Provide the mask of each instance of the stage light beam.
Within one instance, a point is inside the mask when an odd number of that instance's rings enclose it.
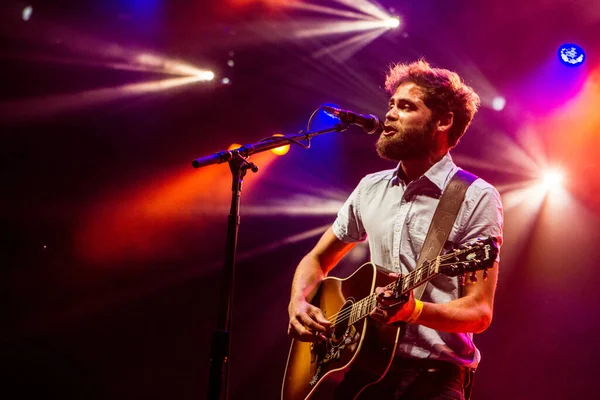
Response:
[[[4,102],[0,102],[0,119],[24,120],[32,118],[47,117],[58,114],[127,98],[172,90],[208,79],[213,72],[205,71],[205,76],[200,75],[166,79],[147,82],[133,83],[115,87],[94,89],[79,92]]]
[[[392,29],[398,28],[400,25],[400,19],[397,17],[393,17],[383,21],[385,27]]]
[[[198,79],[202,81],[210,81],[214,79],[215,75],[212,71],[211,71],[205,70],[207,71],[199,71],[197,74]]]
[[[559,169],[549,169],[544,172],[542,176],[542,184],[546,191],[550,191],[561,187],[564,180],[564,172]]]

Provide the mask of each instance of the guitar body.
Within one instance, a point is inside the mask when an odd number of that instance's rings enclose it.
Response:
[[[377,270],[375,264],[367,263],[346,279],[328,277],[322,283],[311,304],[319,307],[335,327],[330,338],[324,342],[309,343],[293,340],[289,354],[282,390],[282,400],[354,399],[367,387],[381,380],[389,368],[394,356],[400,332],[398,327],[379,323],[367,317],[348,324],[348,317],[352,320],[351,309],[352,305],[372,294],[377,286],[384,287],[394,280]]]
[[[385,287],[401,295],[407,295],[415,288],[442,274],[448,276],[465,278],[469,272],[474,280],[476,271],[484,270],[484,280],[488,269],[492,267],[498,253],[498,247],[494,236],[465,245],[451,252],[423,262],[419,267],[396,281],[379,272],[374,264],[366,263],[347,279],[325,278],[311,304],[320,308],[331,323],[331,331],[326,341],[309,343],[293,340],[289,355],[282,388],[282,400],[319,400],[344,399],[369,398],[368,388],[380,381],[386,374],[394,357],[401,329],[394,325],[381,324],[368,317],[376,305],[375,287]]]

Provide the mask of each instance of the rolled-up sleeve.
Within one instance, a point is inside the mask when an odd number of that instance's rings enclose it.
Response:
[[[361,186],[364,181],[361,181],[338,212],[337,217],[333,224],[332,229],[337,238],[344,242],[350,243],[353,242],[364,241],[367,236],[360,214],[360,208]]]

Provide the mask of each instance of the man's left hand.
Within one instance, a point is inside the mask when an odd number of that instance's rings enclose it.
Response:
[[[377,287],[375,291],[377,303],[377,307],[371,311],[370,316],[377,321],[382,323],[389,324],[403,321],[409,317],[413,312],[415,308],[415,300],[412,290],[410,293],[408,300],[405,302],[400,302],[394,295],[394,293],[391,289],[382,287]],[[399,275],[394,273],[390,273],[389,276],[395,279],[398,279]]]

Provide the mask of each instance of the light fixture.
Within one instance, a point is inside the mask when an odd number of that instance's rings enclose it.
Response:
[[[284,155],[289,152],[290,147],[289,143],[288,145],[281,146],[273,149],[270,151],[273,153],[280,156]],[[273,136],[279,137],[284,136],[283,134],[274,134]]]
[[[558,56],[561,63],[567,66],[572,66],[570,67],[579,66],[585,61],[586,56],[583,48],[576,44],[568,43],[561,46],[558,51]]]

